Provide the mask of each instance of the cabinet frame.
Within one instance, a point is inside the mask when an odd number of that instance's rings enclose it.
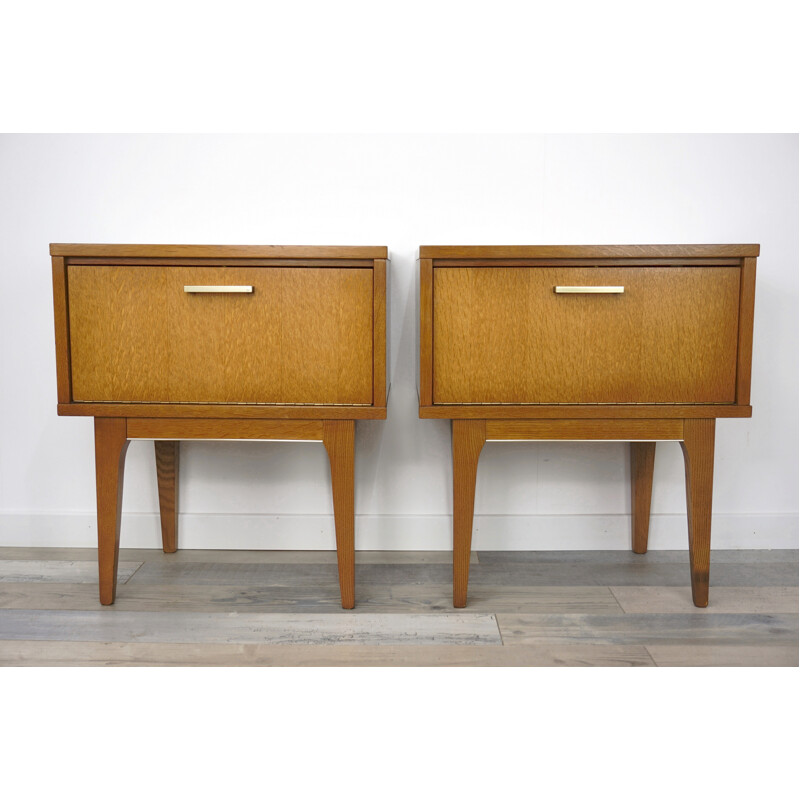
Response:
[[[354,540],[354,432],[356,419],[386,419],[389,385],[387,365],[387,247],[50,244],[54,307],[58,415],[94,417],[97,497],[99,590],[101,604],[108,605],[115,601],[120,539],[121,504],[125,455],[130,439],[153,439],[154,445],[164,553],[177,551],[179,441],[189,439],[257,439],[318,441],[324,445],[330,461],[340,590],[343,609],[355,606]],[[72,266],[150,266],[162,268],[174,266],[239,267],[348,268],[372,271],[372,402],[368,404],[303,404],[176,402],[80,402],[73,399],[69,320],[69,291],[68,268]]]
[[[466,607],[478,461],[485,441],[534,440],[617,440],[630,442],[631,480],[631,548],[636,553],[646,553],[656,441],[677,441],[682,447],[685,460],[690,572],[693,601],[698,608],[708,606],[714,444],[716,417],[752,417],[750,401],[756,262],[761,247],[756,244],[716,245],[488,246],[420,246],[418,261],[419,301],[419,365],[418,380],[419,416],[423,419],[451,419],[453,475],[453,606]],[[700,267],[717,266],[740,268],[736,352],[735,400],[729,403],[513,403],[434,404],[434,272],[439,267],[522,267]]]

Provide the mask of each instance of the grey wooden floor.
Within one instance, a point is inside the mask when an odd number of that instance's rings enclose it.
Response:
[[[691,603],[687,552],[657,550],[642,556],[620,551],[538,552],[484,552],[473,554],[468,608],[452,609],[450,553],[366,552],[357,553],[356,610],[340,609],[335,553],[299,551],[182,551],[168,556],[157,550],[122,550],[116,605],[102,608],[98,601],[95,549],[0,548],[0,665],[354,665],[377,666],[798,666],[798,551],[713,551],[709,608],[697,610]]]

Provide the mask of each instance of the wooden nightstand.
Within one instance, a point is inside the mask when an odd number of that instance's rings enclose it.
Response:
[[[420,312],[419,417],[452,419],[454,529],[454,606],[466,606],[477,464],[485,440],[622,440],[631,442],[632,550],[646,553],[656,440],[680,441],[685,458],[692,594],[696,606],[707,606],[715,421],[716,417],[751,417],[750,384],[757,245],[672,245],[668,246],[421,246],[419,260]]]
[[[354,606],[354,427],[356,419],[385,419],[387,394],[386,353],[386,275],[388,252],[386,247],[326,247],[57,244],[50,246],[53,271],[59,415],[94,416],[95,426],[100,602],[114,603],[119,546],[124,454],[130,439],[154,439],[164,552],[177,549],[178,440],[184,439],[265,439],[322,441],[327,451],[331,467],[340,588],[343,608]]]

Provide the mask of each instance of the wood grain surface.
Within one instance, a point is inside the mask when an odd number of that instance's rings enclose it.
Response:
[[[756,257],[744,258],[741,273],[739,319],[739,329],[737,375],[737,403],[745,405],[750,403],[753,339],[754,331],[755,292],[756,270]]]
[[[532,258],[665,258],[670,259],[693,258],[752,257],[759,256],[760,245],[756,244],[664,244],[658,245],[543,245],[526,246],[522,245],[462,246],[419,246],[419,258],[445,259],[454,258]]]
[[[331,472],[337,556],[342,609],[353,609],[355,602],[354,474],[354,433],[355,425],[352,420],[332,420],[323,422],[323,442],[329,457]]]
[[[128,257],[151,258],[220,258],[224,259],[245,258],[266,258],[270,259],[283,258],[361,259],[388,258],[388,248],[367,246],[298,246],[276,245],[225,245],[135,244],[97,244],[51,243],[50,248],[50,255],[75,257],[86,256],[123,258]]]
[[[285,268],[260,268],[69,266],[73,400],[83,402],[333,403],[372,403],[372,271],[359,269]],[[185,285],[252,285],[252,294],[193,294],[182,291]]]
[[[0,665],[85,666],[316,666],[415,667],[536,666],[563,667],[567,666],[644,667],[656,666],[646,647],[638,646],[569,645],[565,646],[517,646],[510,648],[494,645],[471,646],[467,645],[351,645],[347,647],[324,645],[211,644],[30,641],[0,641]],[[746,666],[797,665],[790,647],[761,649],[760,664],[747,661]],[[713,656],[716,666],[726,665],[725,661],[738,656],[738,649],[727,647]],[[667,656],[677,666],[686,650]]]
[[[634,442],[630,443],[631,504],[631,545],[633,553],[642,554],[647,552],[651,502],[656,442]]]
[[[678,268],[460,268],[438,267],[434,269],[433,312],[433,402],[437,404],[476,403],[731,403],[735,402],[740,269],[733,267]],[[556,285],[623,285],[623,295],[558,295],[552,290]]]
[[[419,290],[420,294],[419,311],[419,401],[421,406],[430,406],[433,402],[433,310],[434,304],[432,259],[420,258],[419,263]]]
[[[58,414],[64,416],[96,416],[157,419],[162,418],[203,419],[207,418],[239,420],[279,419],[288,420],[361,419],[386,419],[386,407],[375,407],[371,405],[277,404],[229,404],[171,403],[68,403],[58,405]]]
[[[539,419],[608,419],[612,418],[631,419],[678,419],[718,417],[725,418],[743,418],[752,416],[752,407],[727,404],[698,404],[694,405],[676,404],[530,404],[526,405],[514,404],[460,404],[427,406],[419,405],[419,417],[426,419],[525,419],[534,416]],[[59,413],[74,413],[70,409],[80,409],[79,405],[59,406]]]
[[[0,583],[0,664],[8,666],[300,665],[387,666],[797,666],[797,551],[715,551],[714,589],[708,610],[694,608],[685,578],[686,552],[657,550],[640,557],[628,551],[479,552],[473,562],[469,612],[452,609],[450,566],[429,558],[447,553],[360,552],[359,607],[343,613],[339,590],[330,570],[336,553],[182,550],[169,556],[158,549],[123,549],[121,567],[131,570],[114,606],[100,609],[91,576],[95,548],[0,548],[0,574],[14,577]],[[608,583],[622,572],[637,583]]]
[[[23,638],[27,639],[91,641],[247,643],[267,643],[288,645],[325,644],[342,646],[356,644],[449,644],[496,645],[502,644],[494,615],[483,614],[418,614],[364,615],[227,613],[223,615],[199,612],[135,612],[115,611],[112,615],[102,611],[41,611],[0,609],[0,636],[5,639]]]
[[[178,512],[179,447],[179,441],[155,441],[154,445],[162,538],[162,548],[165,553],[174,553],[177,549]]]
[[[91,549],[92,560],[43,560],[36,558],[24,559],[0,560],[0,582],[48,583],[91,584],[91,597],[95,608],[97,603],[96,589],[97,577],[97,550]],[[118,582],[125,583],[142,564],[142,562],[126,560],[118,563]]]
[[[183,611],[208,612],[228,610],[290,613],[341,613],[341,598],[334,581],[328,580],[315,587],[307,584],[279,586],[256,583],[204,584],[181,583],[177,584],[139,582],[126,586],[115,601],[114,608],[131,611]],[[499,585],[473,588],[470,597],[470,611],[518,613],[559,613],[622,614],[622,607],[607,586],[561,586],[523,587]],[[52,566],[46,574],[53,577],[46,586],[28,581],[18,572],[12,572],[20,578],[0,587],[0,607],[23,609],[97,610],[96,589],[87,583],[59,583],[57,576],[66,581],[78,574],[75,569],[58,571]],[[416,584],[367,584],[359,589],[358,605],[351,613],[443,613],[452,611],[452,585],[448,583]],[[687,588],[683,599],[672,599],[677,611],[684,611],[692,604]],[[785,611],[785,603],[776,607],[765,606],[764,611]],[[291,575],[291,563],[283,570]],[[630,587],[641,590],[653,587]],[[91,575],[96,582],[96,569]],[[88,569],[79,574],[82,579]]]
[[[650,439],[665,440],[679,440],[683,434],[683,421],[679,419],[656,420],[652,419],[629,420],[621,419],[567,419],[545,420],[535,419],[527,420],[510,419],[512,420],[486,420],[486,440],[519,440],[532,439],[555,440],[617,440],[626,441]]]
[[[72,397],[74,401],[140,400],[153,402],[170,400],[169,381],[169,352],[166,346],[170,335],[167,306],[168,270],[162,269],[99,267],[69,267],[67,271],[69,286],[69,317],[72,379]]]
[[[689,420],[685,422],[684,439],[681,444],[684,453],[689,537],[689,554],[693,600],[697,607],[708,606],[710,554],[711,518],[715,437],[715,419]]]
[[[796,614],[798,610],[798,587],[784,586],[742,586],[736,587],[716,586],[708,607],[715,613]],[[696,613],[701,615],[707,612],[701,608],[693,607],[691,603],[691,587],[635,586],[609,587],[624,613]]]
[[[705,645],[731,644],[751,646],[766,645],[790,645],[798,640],[798,614],[721,614],[708,612],[704,614],[639,614],[629,613],[605,617],[600,615],[496,615],[505,645],[549,643],[564,644],[580,641],[609,645],[695,643]]]
[[[377,258],[374,262],[373,277],[373,343],[372,347],[373,359],[373,391],[372,402],[374,406],[386,406],[389,387],[388,382],[387,357],[388,346],[387,329],[388,312],[387,301],[387,260]]]
[[[71,399],[71,378],[69,328],[67,297],[67,275],[64,257],[53,256],[52,261],[52,270],[54,315],[57,386],[58,403],[69,403]]]
[[[479,420],[453,420],[452,425],[453,503],[453,606],[460,609],[466,606],[469,576],[475,493],[478,463],[486,438],[486,422]]]
[[[127,434],[129,439],[252,439],[263,440],[276,439],[299,440],[322,440],[323,421],[318,420],[280,420],[258,419],[248,420],[226,419],[148,419],[135,418],[127,420]]]
[[[97,508],[99,591],[101,605],[109,605],[114,602],[117,586],[122,502],[125,456],[129,442],[127,438],[125,420],[121,419],[97,417],[94,422],[95,436],[95,461]]]

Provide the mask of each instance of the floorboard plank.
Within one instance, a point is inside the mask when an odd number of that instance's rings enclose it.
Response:
[[[166,555],[160,548],[120,548],[120,559],[131,561],[150,561],[167,560],[178,563],[208,562],[212,563],[337,564],[336,550],[242,550],[182,549]],[[90,548],[0,547],[0,560],[50,560],[97,561],[97,548]],[[356,550],[356,563],[383,564],[417,563],[452,564],[452,551],[372,551]],[[478,563],[478,553],[472,552],[471,563]]]
[[[637,586],[645,585],[668,586],[685,586],[689,584],[689,564],[651,564],[643,562],[630,565],[582,563],[552,564],[474,564],[470,574],[470,592],[481,586]],[[184,563],[165,560],[146,561],[131,580],[140,583],[211,585],[223,585],[316,586],[338,581],[336,571],[326,564],[272,564],[200,562]],[[358,564],[356,571],[356,585],[414,584],[427,585],[452,581],[452,566],[448,564],[428,564]],[[711,564],[711,586],[798,586],[798,573],[796,564]]]
[[[16,560],[0,561],[0,583],[23,582],[98,583],[98,568],[96,562],[78,561],[31,560]],[[141,562],[120,561],[118,572],[118,584],[125,584],[142,564]]]
[[[630,587],[609,587],[625,613],[739,613],[762,614],[782,613],[797,614],[799,601],[797,587],[776,586],[762,587],[741,586],[737,587],[717,586],[710,595],[708,608],[698,608],[692,605],[691,587],[628,586]]]
[[[657,666],[677,667],[798,667],[798,648],[794,646],[775,646],[763,645],[759,646],[671,645],[651,645],[647,647]]]
[[[627,614],[611,616],[589,615],[514,615],[498,614],[497,619],[505,645],[550,643],[563,645],[591,642],[596,644],[617,645],[641,644],[646,646],[678,643],[711,645],[730,644],[745,646],[776,645],[798,645],[798,616],[791,614],[716,614],[707,612],[703,614]]]
[[[318,644],[336,645],[369,644],[382,645],[439,644],[502,645],[495,617],[488,614],[348,614],[275,614],[254,613],[136,612],[122,611],[110,606],[98,611],[56,611],[0,610],[0,639],[118,642],[261,643],[295,645]]]
[[[0,666],[319,666],[410,667],[418,666],[465,667],[479,666],[520,667],[605,666],[609,667],[630,666],[650,667],[655,665],[646,649],[640,646],[575,645],[562,647],[507,647],[492,645],[477,647],[455,645],[451,646],[403,645],[367,646],[359,645],[339,646],[234,644],[116,643],[31,641],[0,641]]]
[[[650,550],[645,554],[637,554],[627,550],[538,551],[478,551],[478,563],[485,564],[529,563],[551,564],[582,563],[638,564],[643,562],[650,563],[665,563],[688,564],[688,549],[678,550]],[[798,563],[798,549],[711,550],[711,565],[727,563],[743,564]]]
[[[336,584],[309,586],[271,586],[156,584],[131,582],[118,590],[115,609],[132,611],[195,611],[199,612],[240,611],[318,613],[341,613],[341,599]],[[490,587],[477,587],[470,596],[468,609],[472,612],[621,614],[622,609],[608,587]],[[370,585],[358,587],[356,606],[351,613],[462,613],[452,607],[452,584]],[[0,608],[14,609],[95,610],[100,608],[96,587],[88,584],[56,583],[41,584],[11,583],[0,586]]]
[[[689,569],[688,557],[686,563],[650,563],[645,561],[629,564],[587,563],[541,564],[528,563],[520,564],[479,564],[471,570],[470,588],[486,584],[518,585],[585,586],[593,585],[614,586],[689,586]],[[798,564],[790,563],[747,564],[715,564],[712,559],[710,574],[711,587],[720,586],[798,586]]]

